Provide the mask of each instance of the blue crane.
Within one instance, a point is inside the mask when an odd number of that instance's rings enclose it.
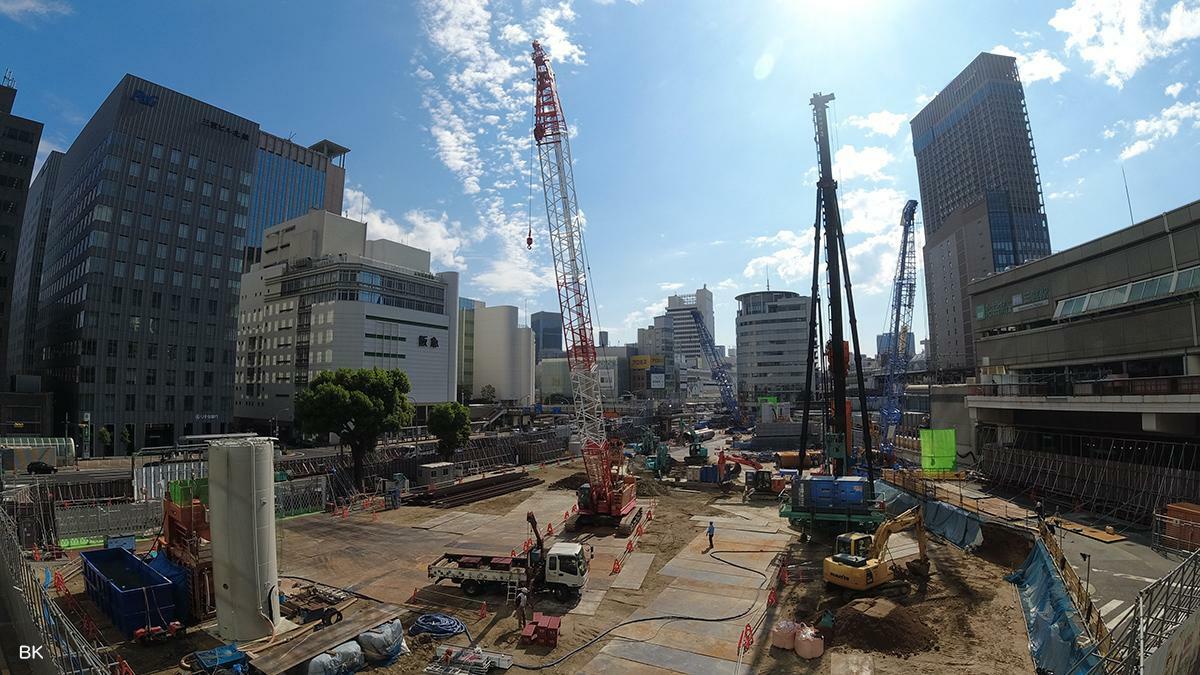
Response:
[[[710,366],[712,379],[717,383],[723,404],[727,412],[731,415],[733,426],[739,427],[743,425],[743,418],[734,393],[733,383],[729,375],[727,368],[718,355],[716,349],[715,342],[706,325],[700,311],[692,309],[691,314],[696,324],[702,351]]]
[[[912,339],[911,330],[916,288],[916,273],[914,227],[914,217],[918,201],[909,199],[903,208],[901,222],[901,240],[888,319],[887,329],[890,336],[882,398],[880,406],[880,436],[879,447],[888,463],[894,463],[895,436],[902,420],[906,377],[910,361],[908,342]]]

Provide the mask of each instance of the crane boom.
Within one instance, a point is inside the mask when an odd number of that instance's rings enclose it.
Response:
[[[717,354],[715,342],[704,321],[703,316],[699,310],[692,310],[691,315],[696,324],[702,352],[708,362],[713,380],[717,383],[723,404],[731,418],[733,426],[741,426],[742,418],[733,389],[733,384],[727,369]]]
[[[557,89],[556,79],[547,56],[539,42],[534,41],[532,55],[536,73],[536,89],[533,134],[538,153],[560,309],[562,314],[565,347],[573,391],[575,429],[580,437],[586,473],[589,479],[588,493],[581,496],[581,508],[600,515],[615,516],[633,506],[632,485],[626,490],[620,476],[614,476],[613,467],[620,467],[619,451],[609,447],[606,437],[589,294],[588,267],[583,243],[582,226],[575,189],[567,126]]]
[[[906,376],[911,360],[907,342],[912,339],[911,328],[916,288],[916,273],[914,227],[914,217],[918,201],[909,199],[903,208],[901,220],[901,240],[889,314],[887,329],[891,336],[887,357],[883,394],[880,407],[880,450],[890,463],[894,459],[895,436],[902,419]]]

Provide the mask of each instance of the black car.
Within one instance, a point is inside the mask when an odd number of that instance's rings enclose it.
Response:
[[[51,474],[57,472],[57,468],[42,461],[33,461],[27,467],[27,474]]]

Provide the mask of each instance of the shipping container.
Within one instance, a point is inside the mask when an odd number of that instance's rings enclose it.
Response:
[[[131,640],[138,629],[157,626],[166,629],[176,618],[172,583],[124,548],[110,548],[81,553],[87,594],[92,601],[113,623],[122,634]]]

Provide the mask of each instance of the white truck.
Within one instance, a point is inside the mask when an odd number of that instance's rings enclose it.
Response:
[[[578,595],[588,579],[589,555],[579,543],[555,543],[547,552],[533,514],[527,516],[535,535],[536,543],[528,552],[519,552],[515,557],[507,554],[490,554],[467,550],[447,550],[441,557],[428,566],[428,576],[436,583],[444,579],[457,583],[466,595],[475,596],[483,592],[490,586],[505,586],[509,597],[515,596],[516,589],[524,587],[533,592],[551,592],[558,601],[565,601]]]

